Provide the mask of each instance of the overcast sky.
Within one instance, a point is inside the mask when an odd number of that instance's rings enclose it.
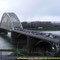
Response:
[[[0,19],[1,17],[2,16],[4,12],[13,12],[17,15],[21,22],[24,21],[29,21],[27,22],[34,21],[49,21],[56,22],[60,22],[60,0],[0,0]]]

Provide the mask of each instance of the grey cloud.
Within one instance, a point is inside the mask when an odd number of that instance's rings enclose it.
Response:
[[[43,19],[41,16],[60,16],[60,0],[6,0],[9,3],[7,4],[7,8],[5,8],[1,10],[0,14],[1,14],[6,11],[6,12],[15,12],[17,15],[22,21],[26,20],[26,21],[31,20],[32,21],[32,20],[38,20],[41,19],[42,21],[44,21],[44,19],[49,21],[52,21],[52,19],[51,19],[52,17],[49,18],[49,19],[47,19],[48,17],[45,18]],[[53,17],[53,20],[57,20]],[[57,18],[59,20],[60,18],[59,19]],[[40,17],[38,18],[38,17]],[[2,0],[1,0],[2,1]],[[49,19],[50,19],[50,20]]]

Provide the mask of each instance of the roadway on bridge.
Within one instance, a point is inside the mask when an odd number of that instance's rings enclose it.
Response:
[[[17,30],[12,30],[18,33],[22,34],[33,37],[44,40],[45,41],[49,41],[54,43],[59,44],[60,40],[60,37],[56,36],[52,34],[49,34],[53,36],[50,36],[46,35],[49,33],[41,33],[36,31],[24,29],[15,29]]]

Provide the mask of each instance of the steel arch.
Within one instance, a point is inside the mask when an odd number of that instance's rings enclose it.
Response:
[[[16,15],[15,13],[4,13],[1,19],[1,28],[3,28],[10,31],[15,30],[23,29],[22,25],[20,21]]]

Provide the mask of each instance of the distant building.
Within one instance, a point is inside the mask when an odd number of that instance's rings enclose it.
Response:
[[[38,27],[38,29],[43,29],[43,27]]]

